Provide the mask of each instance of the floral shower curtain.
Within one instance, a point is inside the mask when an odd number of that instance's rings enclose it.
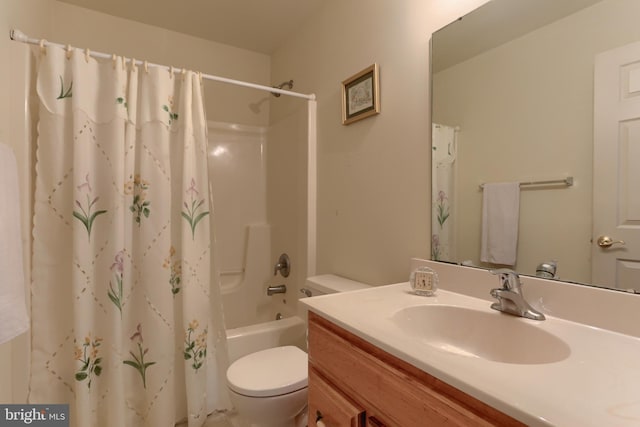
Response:
[[[124,57],[100,62],[80,51],[49,47],[40,57],[37,82],[40,111],[36,174],[32,300],[32,367],[29,398],[32,403],[69,403],[71,426],[170,426],[188,416],[189,427],[202,425],[206,418],[207,378],[223,376],[226,352],[220,306],[213,310],[217,287],[210,287],[211,252],[206,125],[200,79],[194,72],[175,73],[157,68],[141,69],[125,65]],[[220,405],[224,405],[226,396],[220,395]]]
[[[432,238],[432,259],[439,260],[456,261],[455,243],[454,210],[456,144],[456,128],[433,123],[432,128]]]

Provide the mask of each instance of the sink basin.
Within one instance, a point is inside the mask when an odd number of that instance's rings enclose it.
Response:
[[[392,317],[392,321],[406,333],[423,343],[446,352],[498,362],[514,364],[543,364],[557,362],[567,358],[571,352],[569,346],[558,337],[543,330],[543,323],[513,316],[495,311],[487,312],[458,306],[444,305],[421,305],[407,307],[396,312]]]

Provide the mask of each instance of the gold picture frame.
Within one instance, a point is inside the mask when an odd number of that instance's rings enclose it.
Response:
[[[379,85],[379,66],[375,63],[350,77],[342,82],[342,124],[347,125],[373,115],[379,114],[380,110]]]

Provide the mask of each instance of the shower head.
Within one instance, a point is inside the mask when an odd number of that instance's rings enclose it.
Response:
[[[284,89],[282,88],[286,86],[290,91],[293,87],[293,80],[289,80],[284,82],[279,85],[275,86],[271,86],[278,89]],[[272,95],[276,97],[280,97],[282,95],[279,93],[271,92]]]

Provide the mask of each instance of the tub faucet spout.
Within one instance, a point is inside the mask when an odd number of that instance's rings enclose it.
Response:
[[[286,293],[287,290],[286,285],[282,284],[283,285],[269,286],[268,285],[267,291],[267,295],[270,296],[277,294]]]

